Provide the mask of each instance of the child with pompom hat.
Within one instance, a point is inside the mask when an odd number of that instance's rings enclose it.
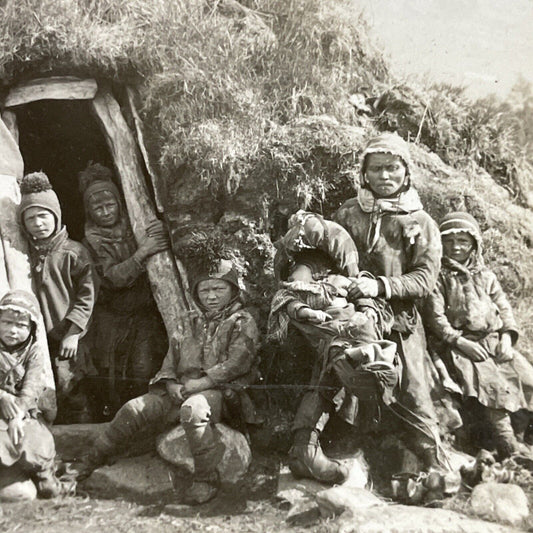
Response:
[[[87,371],[84,349],[80,349],[80,340],[85,334],[92,314],[96,291],[95,286],[96,278],[91,259],[85,247],[69,238],[66,229],[61,222],[61,210],[58,198],[44,172],[34,172],[23,177],[20,185],[21,201],[19,208],[19,221],[29,243],[31,268],[47,333],[57,391],[59,415],[62,422],[85,421],[88,411],[86,395],[80,390],[79,384]]]

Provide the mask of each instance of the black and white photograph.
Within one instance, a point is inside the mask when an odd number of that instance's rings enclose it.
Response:
[[[7,533],[167,533],[195,531],[213,533],[505,533],[533,531],[533,0],[0,0],[0,531]]]

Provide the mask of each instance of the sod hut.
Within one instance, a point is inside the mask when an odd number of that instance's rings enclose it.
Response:
[[[525,333],[521,347],[528,354],[533,325],[533,220],[529,203],[531,182],[512,158],[521,150],[505,123],[495,122],[503,116],[495,102],[470,102],[458,88],[409,86],[391,76],[385,59],[369,40],[355,1],[303,0],[81,0],[5,0],[0,3],[1,30],[0,51],[2,167],[0,230],[3,244],[0,277],[0,289],[30,283],[24,246],[14,218],[18,196],[16,180],[22,173],[44,169],[58,193],[69,232],[77,240],[83,235],[83,211],[76,176],[91,160],[113,167],[124,196],[134,233],[139,236],[154,216],[166,220],[175,253],[161,253],[147,261],[152,290],[170,336],[173,332],[176,316],[189,306],[179,242],[196,230],[206,231],[236,247],[251,299],[264,319],[273,287],[271,264],[274,240],[283,232],[289,215],[300,206],[330,216],[345,199],[354,194],[358,181],[358,156],[365,137],[383,129],[396,130],[410,142],[418,173],[413,177],[427,209],[437,220],[450,209],[467,208],[480,222],[486,239],[486,255],[510,295]],[[299,356],[273,351],[263,357],[265,379],[282,381],[294,378],[293,369],[303,367]],[[480,115],[490,122],[476,129]]]

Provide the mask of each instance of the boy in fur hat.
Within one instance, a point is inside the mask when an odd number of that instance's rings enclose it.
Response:
[[[194,460],[194,472],[193,483],[185,497],[185,502],[191,504],[203,503],[213,498],[218,491],[218,476],[216,468],[223,455],[224,447],[213,424],[221,420],[224,402],[223,385],[229,383],[250,384],[257,378],[256,353],[258,342],[258,330],[252,316],[243,308],[240,298],[239,278],[232,261],[217,254],[206,253],[198,257],[194,269],[189,265],[189,272],[194,272],[190,285],[192,294],[201,312],[183,317],[160,370],[152,380],[147,394],[129,401],[121,408],[95,444],[95,449],[77,467],[80,480],[88,476],[94,468],[128,445],[137,434],[146,431],[161,431],[180,422],[185,431]]]
[[[55,445],[52,434],[43,422],[42,413],[39,408],[39,401],[45,389],[43,380],[44,364],[44,355],[36,340],[36,333],[39,316],[39,306],[35,296],[19,289],[7,293],[0,301],[0,496],[0,500],[8,495],[12,498],[16,496],[8,484],[12,472],[19,471],[24,473],[30,481],[25,484],[18,484],[20,490],[16,495],[19,499],[32,499],[35,495],[35,490],[40,497],[47,498],[58,496],[64,487],[54,474]]]
[[[461,387],[464,399],[473,398],[482,406],[496,439],[497,450],[502,459],[515,452],[528,451],[525,445],[518,443],[511,425],[510,414],[524,408],[533,413],[533,369],[521,354],[512,349],[518,338],[518,331],[511,307],[494,273],[484,265],[482,254],[482,239],[478,222],[466,212],[454,212],[444,217],[440,225],[443,248],[442,266],[436,287],[426,301],[425,318],[430,329],[440,342],[434,348],[442,355]]]
[[[46,175],[42,171],[23,176],[20,186],[22,196],[19,208],[19,221],[29,242],[31,267],[47,333],[56,383],[59,413],[62,422],[74,422],[87,416],[87,396],[77,387],[87,371],[84,349],[80,348],[80,340],[86,332],[95,301],[95,273],[88,251],[79,243],[69,239],[66,228],[61,224],[61,210],[58,198],[52,188]]]
[[[79,176],[86,216],[84,243],[92,254],[101,283],[91,329],[95,355],[94,362],[99,372],[107,374],[109,379],[109,396],[106,402],[108,407],[116,407],[112,414],[121,406],[120,393],[114,387],[117,376],[132,378],[136,385],[130,385],[125,400],[146,392],[147,382],[159,368],[166,348],[163,344],[167,338],[156,308],[145,271],[145,261],[153,255],[168,249],[168,239],[161,222],[156,220],[148,229],[145,237],[137,246],[118,190],[112,180],[111,170],[99,164],[90,164]]]
[[[398,403],[393,406],[403,418],[410,423],[412,446],[423,459],[426,467],[439,465],[438,451],[440,443],[437,419],[430,392],[432,380],[432,363],[426,348],[426,341],[422,321],[415,305],[417,299],[429,295],[435,285],[440,267],[441,243],[437,225],[424,210],[416,190],[411,185],[412,164],[407,143],[396,134],[383,133],[368,140],[361,159],[361,184],[356,197],[345,202],[334,215],[334,220],[346,228],[356,244],[360,257],[360,268],[374,274],[375,279],[361,277],[355,281],[349,291],[349,299],[381,296],[389,302],[395,316],[389,340],[396,341],[403,369]]]

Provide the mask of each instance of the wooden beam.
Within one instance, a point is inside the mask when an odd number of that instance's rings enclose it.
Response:
[[[140,155],[135,139],[122,114],[118,103],[108,87],[100,87],[96,96],[92,102],[93,109],[103,131],[112,155],[117,173],[120,179],[133,232],[138,242],[144,237],[146,228],[156,217],[155,210],[149,195],[141,165]],[[180,317],[190,309],[172,251],[167,251],[156,254],[147,260],[147,270],[154,297],[166,327],[169,340],[173,337]]]
[[[128,103],[135,126],[137,141],[139,147],[148,173],[151,179],[155,197],[157,208],[160,213],[164,212],[163,202],[162,200],[158,177],[151,163],[149,155],[145,145],[141,119],[135,103],[135,95],[133,89],[130,87],[126,87],[126,91]]]
[[[11,89],[5,101],[5,107],[11,107],[26,104],[35,101],[48,99],[59,100],[80,100],[93,99],[97,91],[97,82],[93,79],[82,79],[74,77],[52,77],[48,78],[35,79],[17,86]]]

